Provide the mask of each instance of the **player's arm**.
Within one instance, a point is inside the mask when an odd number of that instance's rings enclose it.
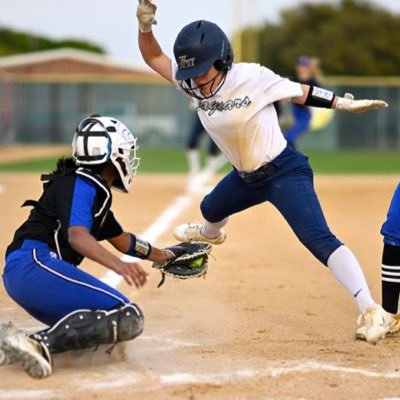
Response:
[[[137,257],[158,263],[162,263],[172,258],[171,253],[165,251],[155,247],[150,244],[149,242],[145,241],[132,233],[127,232],[123,232],[122,234],[113,238],[108,239],[109,243],[115,248],[122,253],[129,255],[133,257]]]
[[[331,91],[316,86],[312,86],[301,84],[303,95],[291,99],[292,102],[298,104],[321,108],[330,108],[355,113],[359,113],[368,110],[385,108],[389,106],[385,101],[379,100],[355,100],[353,95],[347,92],[344,97],[338,97]]]
[[[157,73],[172,83],[172,71],[171,60],[162,50],[152,31],[152,25],[156,24],[155,14],[157,7],[151,0],[139,0],[136,14],[139,22],[139,29],[138,38],[139,48],[144,61]]]
[[[87,227],[81,226],[70,226],[68,229],[68,241],[71,247],[77,252],[83,256],[88,258],[112,270],[123,277],[128,284],[130,285],[134,284],[138,288],[146,284],[147,274],[137,263],[128,263],[124,262],[110,252],[101,245],[97,241],[90,233]]]

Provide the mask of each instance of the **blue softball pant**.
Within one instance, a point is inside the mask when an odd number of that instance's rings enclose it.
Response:
[[[110,310],[131,303],[124,295],[91,275],[71,264],[58,258],[45,243],[35,240],[25,240],[21,248],[10,253],[6,260],[6,264],[3,274],[3,280],[6,290],[12,299],[36,319],[49,326],[53,325],[67,314],[81,309],[98,310]]]
[[[387,214],[387,218],[383,225],[381,229],[381,233],[384,237],[384,243],[393,246],[400,247],[400,183],[396,189],[392,198],[390,206]]]
[[[200,207],[203,217],[210,222],[218,222],[231,215],[261,203],[268,201],[276,207],[286,220],[300,241],[320,261],[326,265],[329,257],[342,243],[333,235],[329,229],[315,191],[313,183],[313,173],[306,156],[288,146],[273,162],[277,168],[272,175],[252,184],[245,183],[234,169],[218,183],[216,187],[203,200]]]

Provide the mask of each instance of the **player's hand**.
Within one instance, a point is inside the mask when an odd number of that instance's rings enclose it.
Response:
[[[350,93],[346,93],[344,97],[337,100],[336,109],[343,111],[347,111],[353,113],[360,113],[369,110],[375,110],[385,108],[389,106],[385,101],[379,100],[354,100],[354,96]]]
[[[125,262],[121,261],[114,269],[115,272],[123,277],[127,284],[131,286],[134,284],[138,289],[142,287],[146,283],[148,274],[142,269],[138,263],[132,262]]]
[[[139,29],[141,33],[151,32],[152,26],[157,24],[157,20],[155,19],[155,15],[157,7],[151,0],[138,0],[139,2],[136,13],[139,23]]]

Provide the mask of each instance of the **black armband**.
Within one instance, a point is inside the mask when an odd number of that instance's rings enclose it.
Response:
[[[125,254],[142,259],[147,259],[151,253],[152,247],[150,243],[139,238],[134,235],[135,234],[130,233],[131,241],[131,243],[129,249]]]
[[[314,86],[310,86],[310,89],[304,105],[321,108],[326,108],[331,109],[335,98],[335,94],[332,91]]]

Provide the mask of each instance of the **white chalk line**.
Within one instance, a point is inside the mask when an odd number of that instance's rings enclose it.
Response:
[[[2,185],[0,185],[0,194],[3,194],[5,191],[5,187]]]
[[[373,379],[391,379],[396,380],[400,378],[400,372],[380,372],[359,368],[345,367],[333,364],[323,363],[313,360],[295,361],[280,361],[291,365],[280,367],[270,366],[263,369],[245,369],[229,372],[223,372],[200,374],[189,373],[185,372],[179,373],[157,375],[155,374],[130,372],[117,366],[105,366],[102,372],[102,377],[98,379],[90,379],[80,378],[75,380],[69,379],[70,384],[76,384],[75,388],[77,392],[103,390],[123,388],[129,387],[129,391],[132,392],[132,385],[137,385],[145,382],[152,385],[153,389],[156,385],[208,384],[242,383],[255,378],[266,378],[277,379],[283,376],[294,374],[296,375],[317,372],[337,373],[347,376],[350,374]],[[52,388],[44,390],[0,390],[0,399],[3,400],[13,399],[17,400],[37,398],[50,398],[57,393],[62,393],[62,389]],[[380,400],[400,400],[397,396],[393,398],[383,398]],[[143,387],[136,387],[135,391],[142,391]]]

